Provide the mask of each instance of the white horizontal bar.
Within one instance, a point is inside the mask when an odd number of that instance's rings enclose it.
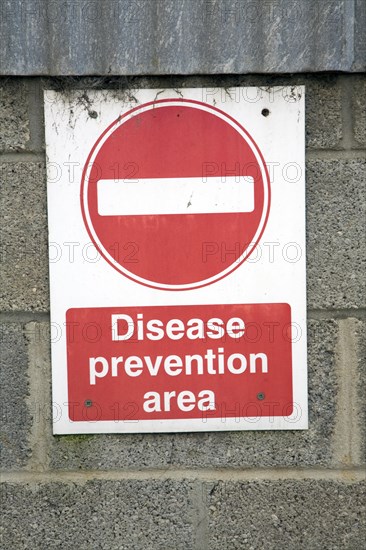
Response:
[[[98,215],[105,216],[149,215],[174,214],[225,213],[246,213],[254,211],[254,178],[247,176],[232,176],[224,178],[219,177],[193,178],[165,178],[130,180],[99,180],[97,184],[98,202]]]

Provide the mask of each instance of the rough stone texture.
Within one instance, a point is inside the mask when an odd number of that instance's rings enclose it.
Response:
[[[23,83],[17,79],[8,79],[2,78],[0,81],[0,152],[24,150],[30,138],[26,89]]]
[[[191,503],[192,485],[187,482],[160,481],[152,480],[144,481],[90,481],[84,485],[56,483],[40,484],[32,486],[20,484],[8,484],[4,487],[2,514],[3,548],[20,550],[29,548],[40,549],[73,549],[88,550],[92,549],[119,550],[129,549],[140,550],[186,550],[194,548],[193,537],[194,511]]]
[[[306,180],[307,184],[307,234],[308,238],[307,259],[308,308],[358,308],[365,306],[365,284],[364,280],[366,243],[364,238],[365,202],[365,174],[366,161],[361,158],[357,160],[308,160]]]
[[[307,148],[315,149],[334,148],[338,146],[342,135],[341,102],[341,90],[339,78],[331,76],[324,76],[319,79],[314,78],[304,80],[306,88],[305,93],[305,102],[306,110],[305,117],[306,139]]]
[[[352,91],[353,89],[352,103],[354,126],[354,137],[357,142],[360,146],[366,147],[366,75],[362,75],[352,79]]]
[[[334,351],[337,334],[337,325],[332,321],[309,321],[309,387],[310,429],[306,431],[294,431],[272,432],[268,431],[250,432],[234,432],[163,434],[57,436],[52,438],[50,456],[52,468],[65,470],[106,469],[131,468],[135,469],[184,467],[193,468],[207,468],[218,467],[225,468],[252,467],[330,465],[332,460],[332,436],[334,428],[335,403],[337,388],[334,365]]]
[[[1,468],[13,470],[24,467],[31,452],[28,441],[31,420],[26,401],[28,396],[27,357],[27,349],[23,326],[19,324],[5,324],[1,323],[0,328],[1,347],[0,362],[1,381],[0,388],[1,416]]]
[[[366,68],[366,35],[365,31],[366,25],[366,4],[365,0],[355,0],[355,13],[354,17],[355,25],[355,41],[354,45],[355,57],[355,62],[354,66],[357,67],[357,72],[365,72]]]
[[[358,354],[358,358],[359,377],[357,381],[359,401],[358,403],[360,414],[359,422],[360,422],[362,438],[361,445],[361,463],[366,465],[366,398],[365,400],[366,392],[366,323],[364,320],[358,322],[358,329],[356,333],[359,345],[357,350]]]
[[[2,237],[1,242],[1,255],[2,265],[0,285],[0,307],[3,311],[16,310],[28,311],[33,310],[43,311],[49,309],[48,286],[47,224],[46,191],[45,172],[43,163],[27,162],[8,162],[0,164],[0,195],[2,216],[0,223]]]
[[[210,550],[221,550],[227,547],[231,550],[256,549],[276,550],[283,547],[289,550],[355,550],[362,547],[362,541],[366,540],[365,507],[364,495],[365,483],[346,485],[340,482],[307,480],[296,481],[286,480],[269,482],[221,482],[207,485],[207,503],[209,510],[208,522],[209,546]]]

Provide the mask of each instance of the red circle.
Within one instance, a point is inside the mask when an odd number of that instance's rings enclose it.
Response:
[[[81,191],[81,204],[84,221],[91,238],[100,253],[115,269],[139,283],[165,290],[182,290],[200,287],[220,279],[238,267],[251,253],[260,239],[267,221],[270,201],[269,177],[260,151],[248,133],[233,119],[218,109],[192,100],[158,100],[135,108],[111,124],[99,138],[91,150],[83,171]],[[97,182],[101,179],[113,179],[195,177],[201,178],[206,175],[233,176],[250,176],[254,178],[254,211],[249,213],[187,214],[128,216],[101,216],[98,212]]]

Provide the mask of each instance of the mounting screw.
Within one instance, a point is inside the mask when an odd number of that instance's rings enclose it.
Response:
[[[85,407],[89,407],[88,408],[92,406],[93,405],[92,400],[88,399],[84,402]]]
[[[261,392],[257,394],[257,399],[259,400],[263,400],[265,398],[265,394],[262,392]]]
[[[262,108],[261,114],[265,117],[269,116],[270,113],[269,109],[265,108],[263,110]]]

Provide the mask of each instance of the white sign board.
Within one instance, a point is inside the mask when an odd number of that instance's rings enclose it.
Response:
[[[304,130],[304,86],[271,88],[141,89],[125,94],[114,91],[45,92],[51,302],[54,433],[161,432],[237,430],[306,429],[307,425]]]

